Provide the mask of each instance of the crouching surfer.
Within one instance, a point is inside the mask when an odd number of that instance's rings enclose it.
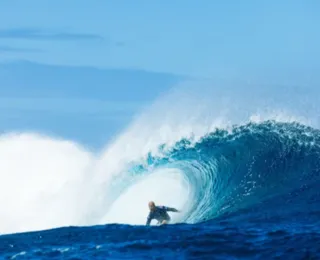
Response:
[[[157,220],[160,225],[169,223],[171,219],[168,213],[169,211],[174,212],[180,212],[180,211],[174,208],[172,208],[164,206],[156,206],[154,202],[152,201],[150,201],[148,205],[150,210],[149,215],[148,214],[146,225],[148,225],[149,226],[152,220],[155,219]]]

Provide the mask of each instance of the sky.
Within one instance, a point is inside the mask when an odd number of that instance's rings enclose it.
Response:
[[[151,102],[164,92],[189,77],[204,78],[230,78],[282,84],[317,85],[319,81],[320,57],[320,36],[319,32],[320,20],[320,2],[315,0],[305,1],[290,0],[278,1],[213,1],[209,0],[197,1],[182,0],[170,1],[102,1],[64,0],[46,1],[41,0],[17,1],[3,0],[0,4],[0,131],[27,130],[38,130],[78,140],[95,146],[104,142],[129,122],[133,115],[146,104]]]

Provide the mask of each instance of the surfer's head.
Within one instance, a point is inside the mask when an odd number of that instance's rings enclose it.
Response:
[[[150,211],[153,211],[155,208],[155,203],[152,201],[151,200],[148,204]]]

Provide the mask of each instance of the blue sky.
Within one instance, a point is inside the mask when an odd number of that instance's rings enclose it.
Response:
[[[0,94],[2,99],[0,119],[0,130],[6,131],[20,129],[37,129],[75,138],[87,143],[94,143],[93,136],[103,142],[105,138],[124,126],[135,112],[146,102],[150,102],[163,92],[189,76],[200,77],[238,78],[244,80],[269,81],[273,83],[306,84],[318,84],[320,64],[319,1],[299,1],[295,0],[275,1],[180,1],[102,1],[60,0],[50,1],[34,0],[18,2],[6,0],[0,2]],[[104,109],[91,109],[90,116],[83,112],[77,113],[75,107],[83,107],[84,102]],[[88,120],[101,129],[99,133],[86,127]],[[68,127],[64,123],[74,119],[73,127]],[[122,82],[121,78],[129,78],[128,82]],[[52,98],[48,105],[43,100]],[[54,115],[47,114],[48,108]],[[54,117],[57,123],[51,123]],[[122,107],[121,112],[116,106]],[[56,112],[54,107],[59,107]]]

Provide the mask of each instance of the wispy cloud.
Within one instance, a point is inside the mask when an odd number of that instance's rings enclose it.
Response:
[[[3,39],[16,39],[39,40],[53,40],[64,41],[85,40],[101,40],[105,39],[101,36],[96,34],[85,33],[67,32],[52,32],[34,28],[15,28],[13,29],[0,29],[0,38]]]
[[[33,52],[31,53],[38,52],[43,52],[43,51],[39,49],[27,48],[21,48],[6,46],[0,46],[0,53],[9,52]]]

